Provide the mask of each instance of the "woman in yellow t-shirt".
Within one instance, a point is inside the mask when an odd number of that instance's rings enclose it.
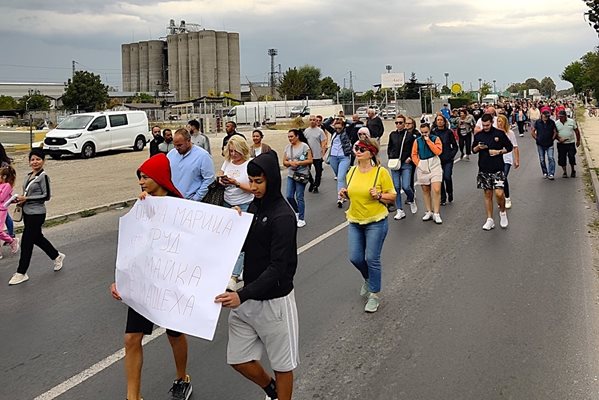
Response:
[[[377,157],[379,150],[379,145],[377,141],[369,138],[365,138],[358,141],[354,146],[357,162],[357,166],[352,167],[346,175],[347,187],[340,190],[339,195],[350,200],[350,205],[346,214],[349,222],[348,235],[350,261],[358,270],[365,279],[359,294],[368,298],[365,308],[366,312],[376,312],[380,302],[379,293],[381,289],[381,254],[384,240],[388,230],[387,216],[388,216],[387,204],[394,204],[396,197],[396,192],[389,172],[384,168],[380,167],[380,162]]]

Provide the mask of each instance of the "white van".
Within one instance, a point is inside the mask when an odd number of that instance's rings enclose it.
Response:
[[[116,149],[132,148],[137,151],[143,150],[147,142],[151,140],[146,112],[141,111],[108,111],[104,112],[95,112],[70,115],[65,119],[54,129],[47,133],[44,142],[44,152],[57,160],[64,154],[76,154],[84,158],[91,158],[98,152]]]

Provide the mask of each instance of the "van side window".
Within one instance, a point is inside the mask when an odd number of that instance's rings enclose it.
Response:
[[[106,118],[105,116],[100,116],[93,121],[89,128],[90,131],[94,130],[103,129],[107,127],[107,123]]]
[[[109,116],[110,122],[111,127],[116,127],[126,125],[128,124],[127,118],[127,114],[119,114],[115,115],[111,115]]]

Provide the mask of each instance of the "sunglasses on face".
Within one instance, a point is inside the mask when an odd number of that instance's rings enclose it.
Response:
[[[404,124],[404,122],[402,121],[396,121],[395,124]]]
[[[363,153],[367,151],[370,151],[366,148],[361,146],[356,145],[355,147],[354,145],[354,149],[356,152],[360,152]]]

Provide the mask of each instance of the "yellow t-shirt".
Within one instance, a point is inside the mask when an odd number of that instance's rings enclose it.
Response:
[[[368,173],[361,173],[358,167],[351,167],[346,176],[346,182],[348,182],[348,193],[350,205],[346,215],[349,222],[361,224],[366,224],[379,221],[387,217],[388,213],[387,207],[377,200],[372,198],[370,194],[370,190],[375,183],[376,176],[376,188],[378,192],[385,193],[396,193],[390,174],[386,168],[378,167],[379,173],[377,178],[377,167],[373,167]]]

